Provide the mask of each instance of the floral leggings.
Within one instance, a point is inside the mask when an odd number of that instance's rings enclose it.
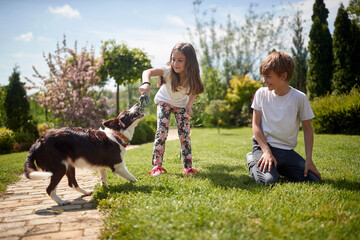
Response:
[[[181,147],[181,154],[184,168],[192,168],[192,156],[191,152],[190,129],[190,116],[186,112],[185,108],[176,107],[169,104],[165,102],[159,102],[157,108],[157,129],[155,137],[154,144],[152,164],[155,166],[161,166],[163,161],[163,157],[165,149],[165,142],[167,138],[168,134],[168,130],[171,113],[173,113],[175,117],[178,128],[178,133],[180,141]]]

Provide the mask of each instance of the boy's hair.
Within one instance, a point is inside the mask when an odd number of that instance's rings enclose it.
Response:
[[[183,86],[189,89],[187,95],[196,95],[201,93],[205,90],[201,80],[200,75],[199,66],[194,47],[189,43],[177,43],[172,50],[170,56],[170,63],[173,53],[177,51],[185,55],[186,58],[185,67],[186,78],[184,84],[183,82]],[[179,90],[180,86],[180,77],[171,67],[171,80],[172,90],[175,92]]]
[[[292,58],[287,54],[284,52],[273,52],[265,58],[262,62],[260,66],[260,74],[263,75],[267,74],[271,71],[273,71],[280,76],[282,73],[286,72],[287,76],[286,80],[288,83],[291,79],[294,71],[294,62]]]

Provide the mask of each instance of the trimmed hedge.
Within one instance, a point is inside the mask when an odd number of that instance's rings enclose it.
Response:
[[[314,112],[315,117],[312,121],[313,126],[315,133],[341,134],[360,135],[360,93],[359,89],[354,88],[349,94],[345,95],[330,96],[330,95],[320,98],[311,101],[311,106]]]
[[[15,135],[13,131],[4,127],[3,127],[1,128],[0,129],[0,154],[6,154],[11,152],[15,141]]]
[[[133,138],[130,143],[133,144],[140,144],[148,142],[154,141],[156,130],[157,124],[157,120],[155,116],[150,115],[146,115],[139,123],[135,130]]]

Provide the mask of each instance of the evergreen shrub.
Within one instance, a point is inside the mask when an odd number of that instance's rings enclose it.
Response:
[[[157,120],[155,116],[151,115],[146,115],[139,123],[135,130],[133,137],[133,138],[130,143],[133,144],[140,144],[148,142],[154,141],[155,134],[157,125]]]
[[[6,154],[11,152],[15,140],[15,136],[12,130],[11,130],[4,127],[0,128],[0,154]]]
[[[314,112],[315,117],[312,121],[313,126],[315,133],[339,134],[343,134],[360,135],[360,89],[353,88],[350,94],[335,95],[335,96],[328,95],[324,97],[315,99],[316,100],[311,101],[311,106]]]

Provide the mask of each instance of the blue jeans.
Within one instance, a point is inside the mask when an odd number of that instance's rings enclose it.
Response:
[[[269,184],[274,183],[278,183],[280,175],[284,176],[290,180],[290,181],[299,182],[305,181],[320,182],[320,179],[313,173],[309,171],[307,177],[304,177],[305,164],[305,160],[297,153],[293,150],[286,150],[273,147],[268,144],[277,162],[277,167],[272,166],[270,173],[268,169],[264,172],[260,171],[260,169],[257,164],[263,153],[255,138],[253,138],[253,142],[252,155],[253,159],[248,162],[249,171],[252,176],[256,182],[261,183]]]

